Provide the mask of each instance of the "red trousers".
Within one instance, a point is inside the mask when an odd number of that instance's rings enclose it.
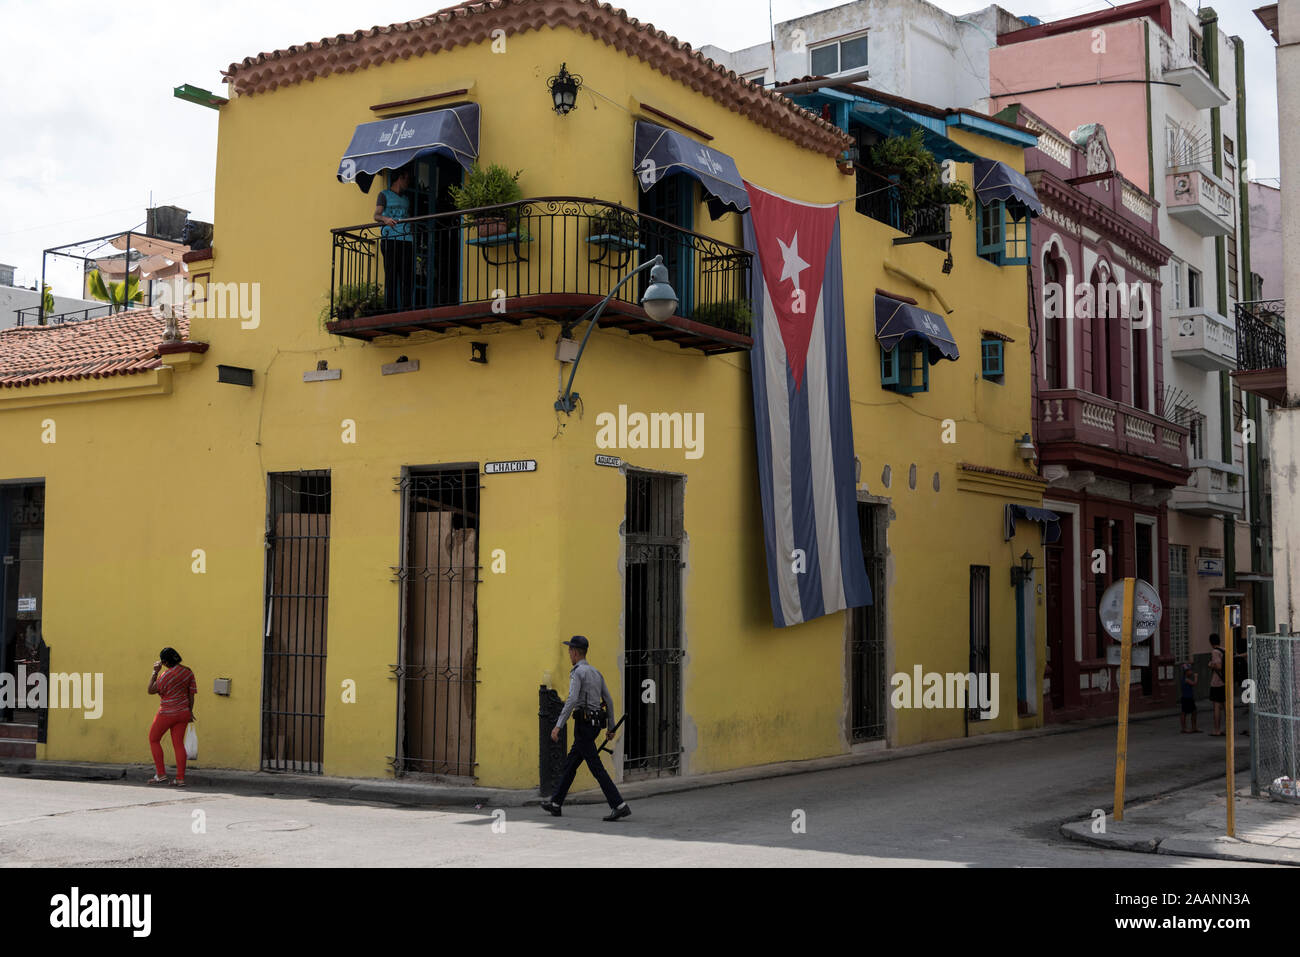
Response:
[[[184,781],[187,757],[184,743],[184,737],[188,723],[193,719],[189,711],[166,714],[158,713],[149,732],[149,741],[158,778],[165,776],[164,756],[161,741],[164,734],[170,728],[177,772],[176,779]]]

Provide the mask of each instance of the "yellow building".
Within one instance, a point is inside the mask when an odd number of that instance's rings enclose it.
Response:
[[[344,776],[439,775],[512,789],[538,787],[540,687],[567,688],[564,637],[584,633],[627,721],[614,752],[615,775],[710,772],[1038,725],[1044,661],[1040,527],[1026,522],[1008,539],[1007,506],[1041,507],[1043,484],[1016,441],[1032,426],[1026,277],[1014,254],[1026,226],[993,201],[951,214],[950,239],[896,243],[948,228],[909,219],[893,229],[842,157],[871,130],[926,128],[928,145],[1023,169],[1024,131],[961,111],[932,110],[856,89],[807,93],[815,114],[720,69],[676,40],[587,0],[507,0],[317,42],[232,64],[220,120],[213,251],[189,256],[197,294],[175,331],[153,310],[0,335],[0,492],[6,504],[5,547],[44,575],[5,578],[6,668],[23,655],[15,637],[39,623],[53,672],[103,673],[103,715],[51,707],[40,758],[140,763],[153,706],[143,687],[159,647],[174,645],[197,674],[202,766],[298,770]],[[750,254],[742,248],[742,219],[696,171],[647,173],[637,154],[637,123],[649,123],[734,162],[745,179],[778,195],[839,206],[849,376],[863,546],[876,604],[777,629],[769,605],[748,356]],[[382,181],[363,194],[367,149],[348,151],[378,129],[388,149],[416,149],[411,262],[401,267],[373,219]],[[664,254],[681,306],[667,323],[647,319],[635,278],[610,302],[577,365],[573,414],[559,410],[587,310],[652,253]],[[947,326],[961,358],[929,365],[916,337],[885,351],[877,340],[877,292]],[[524,202],[466,217],[449,202],[471,160],[518,170]],[[987,717],[893,686],[915,674],[988,672],[1001,677]],[[560,115],[547,85],[565,67],[582,78],[573,111]],[[638,413],[669,429],[659,447],[638,447]],[[1012,570],[1028,550],[1038,570],[1014,586]]]

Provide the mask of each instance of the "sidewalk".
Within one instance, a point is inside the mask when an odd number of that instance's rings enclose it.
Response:
[[[1246,862],[1300,865],[1300,805],[1269,799],[1265,791],[1260,798],[1251,798],[1249,785],[1235,791],[1235,838],[1226,837],[1226,796],[1223,781],[1178,791],[1142,804],[1125,807],[1124,822],[1116,823],[1111,814],[1105,817],[1105,833],[1093,833],[1094,823],[1091,819],[1065,823],[1060,832],[1068,838],[1111,849]]]
[[[195,761],[187,775],[190,791],[227,791],[425,806],[472,806],[515,807],[541,803],[537,788],[507,789],[400,780],[346,778],[261,771],[206,769]],[[1096,719],[1021,731],[999,732],[891,749],[877,748],[816,759],[778,763],[682,777],[671,776],[620,782],[620,792],[630,801],[657,795],[902,759],[993,744],[1082,731],[1113,724],[1115,719]],[[0,758],[0,775],[62,780],[123,782],[144,787],[153,770],[151,764],[117,764]],[[598,788],[570,794],[567,804],[599,804],[604,800]],[[1170,718],[1177,710],[1164,710],[1133,716],[1133,722]]]

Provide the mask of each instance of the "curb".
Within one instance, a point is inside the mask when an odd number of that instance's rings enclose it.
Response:
[[[514,789],[373,779],[356,779],[232,769],[207,769],[191,764],[190,791],[212,789],[432,807],[480,806],[515,807],[540,804],[542,799],[535,788]],[[712,772],[683,778],[669,777],[621,782],[618,787],[628,800],[911,758],[998,743],[1005,743],[1084,731],[1116,723],[1114,719],[1100,718],[1024,730],[997,732],[894,748],[879,748],[861,752]],[[142,787],[153,766],[0,758],[0,775],[54,780],[131,782],[137,776]],[[604,803],[599,788],[572,793],[565,803],[579,805]],[[1153,720],[1178,714],[1177,708],[1134,715],[1130,722]]]

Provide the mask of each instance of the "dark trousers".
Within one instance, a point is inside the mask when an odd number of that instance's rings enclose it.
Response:
[[[385,274],[384,297],[386,310],[391,312],[413,308],[414,278],[414,242],[407,240],[397,240],[381,239],[380,245],[384,263]]]
[[[579,767],[585,761],[591,773],[598,783],[611,809],[618,807],[624,802],[615,785],[603,767],[596,741],[599,731],[597,727],[583,720],[574,720],[574,743],[568,756],[561,781],[552,801],[558,805],[562,805]]]

